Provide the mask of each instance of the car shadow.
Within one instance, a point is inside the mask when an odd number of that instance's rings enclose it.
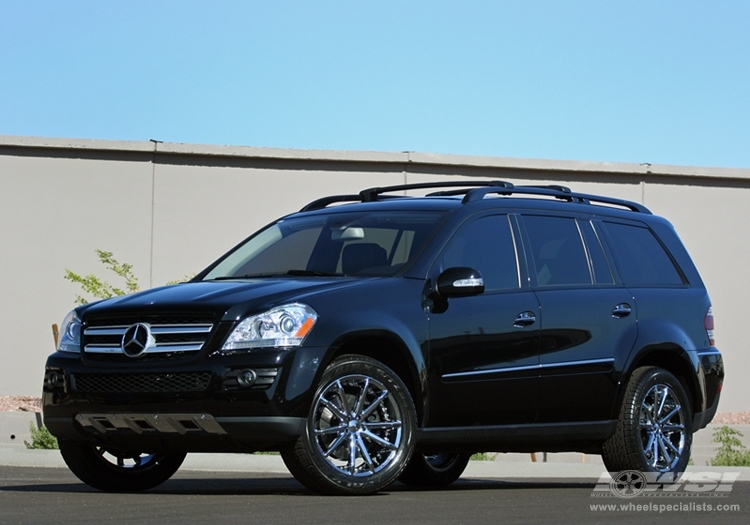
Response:
[[[269,495],[320,496],[306,488],[293,478],[285,475],[271,475],[243,477],[239,474],[226,475],[226,473],[212,475],[208,474],[197,476],[183,475],[171,479],[159,486],[139,494],[170,495],[198,495],[202,496],[221,495]],[[383,497],[392,493],[437,492],[452,492],[485,490],[564,489],[592,489],[596,484],[586,480],[524,480],[473,479],[461,479],[446,487],[417,487],[405,485],[398,482],[372,496]],[[0,492],[79,493],[106,494],[77,481],[66,482],[46,483],[30,482],[0,486]]]

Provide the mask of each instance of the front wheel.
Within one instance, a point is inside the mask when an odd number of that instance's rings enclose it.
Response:
[[[169,479],[179,468],[186,457],[186,453],[143,453],[116,449],[79,441],[59,440],[59,447],[63,458],[69,468],[80,480],[94,488],[110,492],[140,492],[157,486]]]
[[[603,444],[602,457],[606,467],[611,472],[634,470],[645,472],[677,473],[684,472],[689,460],[692,442],[692,412],[689,399],[680,382],[669,371],[656,367],[642,367],[634,371],[626,389],[615,434]]]
[[[434,487],[446,486],[457,480],[466,468],[471,456],[467,454],[447,453],[437,453],[435,454],[414,454],[407,467],[399,478],[402,483],[415,486]]]
[[[313,399],[305,430],[293,446],[281,451],[283,460],[296,479],[311,490],[324,494],[359,495],[377,492],[394,482],[402,472],[413,451],[416,426],[416,413],[410,394],[398,375],[383,364],[373,359],[357,355],[348,355],[335,360],[325,371]]]

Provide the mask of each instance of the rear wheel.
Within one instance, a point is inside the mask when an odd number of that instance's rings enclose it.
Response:
[[[466,468],[470,458],[469,454],[435,453],[437,454],[414,454],[407,467],[399,478],[402,483],[415,486],[436,487],[449,485],[458,479]]]
[[[399,377],[382,363],[364,356],[350,355],[335,360],[326,370],[315,394],[304,432],[293,446],[282,451],[282,456],[291,473],[305,486],[319,493],[349,495],[374,493],[388,486],[398,478],[409,460],[413,450],[416,419],[414,405],[407,389]]]
[[[642,367],[634,371],[626,390],[615,434],[604,443],[602,454],[605,465],[610,472],[619,472],[627,470],[636,470],[644,472],[683,472],[688,464],[692,442],[692,412],[689,399],[680,382],[669,371],[656,367]]]
[[[140,492],[157,486],[170,478],[179,468],[186,457],[186,453],[143,453],[116,449],[79,441],[59,440],[59,445],[62,456],[68,467],[80,480],[94,488],[110,492]]]

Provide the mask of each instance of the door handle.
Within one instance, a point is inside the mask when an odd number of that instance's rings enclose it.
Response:
[[[622,303],[615,306],[612,311],[612,317],[617,319],[621,318],[626,317],[633,311],[630,305],[626,303]]]
[[[519,314],[515,317],[514,322],[514,328],[523,328],[531,325],[536,322],[536,317],[534,313],[530,311],[526,311]]]

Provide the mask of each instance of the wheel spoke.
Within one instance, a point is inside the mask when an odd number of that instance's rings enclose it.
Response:
[[[369,431],[376,430],[395,430],[401,428],[402,424],[401,421],[384,421],[386,422],[363,423],[363,427]]]
[[[677,404],[668,414],[663,417],[659,419],[659,424],[662,425],[671,419],[675,414],[679,413],[681,406]]]
[[[357,444],[360,450],[362,457],[367,465],[370,472],[373,473],[375,472],[375,468],[372,460],[361,436],[357,434]]]
[[[349,438],[349,460],[348,469],[350,475],[355,475],[356,471],[357,445],[356,436],[352,433]]]
[[[347,397],[342,384],[340,380],[336,380],[336,385],[338,389],[338,394],[340,401],[341,399],[342,408],[345,414],[345,418],[351,414],[351,410],[348,403]]]
[[[322,397],[320,399],[321,404],[332,412],[340,419],[344,420],[348,418],[347,414],[332,401]]]
[[[361,416],[362,420],[368,418],[382,402],[383,400],[387,398],[389,394],[388,390],[383,390],[380,394],[367,408]]]
[[[674,456],[678,456],[680,454],[680,450],[667,438],[666,437],[662,437],[662,441],[667,448],[672,452]]]
[[[662,412],[666,401],[668,396],[668,389],[666,386],[661,389],[656,388],[656,391],[661,397],[658,402],[658,410],[655,411],[654,416],[654,420],[657,421],[659,420],[659,416]]]
[[[370,382],[370,378],[366,378],[364,384],[362,388],[353,413],[351,414],[355,417],[359,417],[362,412],[369,387]]]
[[[664,442],[665,441],[662,437],[658,439],[659,448],[661,452],[665,462],[667,463],[667,468],[671,463],[671,461],[672,457]]]
[[[315,429],[314,431],[316,435],[320,435],[337,434],[342,433],[346,431],[347,427],[346,425],[341,425],[339,426],[331,427],[324,429]]]
[[[662,426],[662,431],[666,433],[673,433],[678,432],[682,433],[683,432],[685,428],[683,424],[666,424]]]
[[[369,439],[380,445],[385,448],[387,448],[394,451],[397,447],[396,445],[369,431],[370,430],[364,430],[362,433]]]
[[[659,457],[659,448],[658,439],[655,438],[652,442],[651,451],[652,455],[651,464],[652,467],[656,468],[658,463]]]
[[[649,436],[647,444],[644,447],[644,452],[648,452],[653,446],[655,438],[655,436],[653,432],[649,432]]]
[[[347,437],[346,433],[342,433],[337,437],[327,450],[324,451],[323,456],[327,458],[337,450],[343,443]]]

